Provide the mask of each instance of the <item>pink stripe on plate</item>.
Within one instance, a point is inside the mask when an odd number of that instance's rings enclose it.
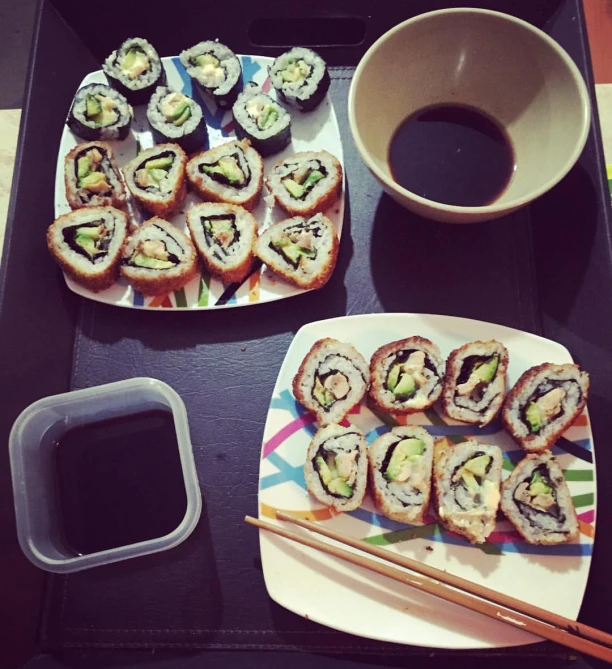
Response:
[[[578,514],[578,518],[584,522],[590,524],[594,522],[595,514],[595,513],[594,509],[593,509],[580,514]]]
[[[272,452],[281,445],[292,435],[303,427],[315,421],[314,416],[307,414],[294,420],[285,426],[280,430],[264,444],[262,459],[265,459]]]

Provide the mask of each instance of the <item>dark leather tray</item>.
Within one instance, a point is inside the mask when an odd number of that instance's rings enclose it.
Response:
[[[297,650],[374,656],[428,654],[430,650],[373,642],[318,626],[278,607],[267,596],[260,567],[257,532],[243,525],[243,515],[257,513],[258,456],[268,402],[280,364],[294,333],[306,322],[346,314],[391,311],[438,313],[486,320],[541,334],[565,344],[578,362],[592,373],[591,413],[598,449],[599,484],[597,546],[580,620],[612,631],[609,603],[612,591],[605,564],[612,554],[611,533],[606,521],[612,498],[606,479],[612,461],[606,442],[612,430],[612,362],[608,351],[612,337],[612,271],[608,201],[596,112],[587,146],[577,166],[555,189],[528,208],[499,221],[467,227],[428,222],[404,211],[384,195],[359,159],[349,134],[346,105],[353,68],[368,45],[393,24],[423,11],[463,4],[439,2],[383,3],[366,0],[319,1],[305,7],[273,0],[258,8],[244,3],[208,4],[179,0],[171,4],[152,2],[138,9],[110,0],[100,12],[77,0],[43,0],[40,5],[0,283],[0,350],[3,356],[0,434],[5,443],[14,418],[27,404],[45,395],[136,376],[153,376],[172,384],[186,402],[204,504],[202,519],[191,538],[173,551],[68,576],[45,576],[25,562],[16,543],[6,452],[0,462],[0,525],[5,539],[0,557],[0,588],[6,600],[18,602],[4,628],[8,643],[25,647],[38,629],[40,646],[54,653],[74,648],[252,650]],[[284,301],[237,310],[190,313],[159,313],[124,310],[84,300],[71,294],[46,251],[44,231],[52,219],[55,164],[63,120],[78,82],[118,43],[130,35],[148,36],[163,55],[176,54],[183,46],[202,39],[205,33],[230,42],[237,52],[273,55],[291,41],[307,42],[317,35],[335,45],[319,47],[332,66],[332,95],[343,136],[348,183],[345,228],[337,271],[324,289]],[[580,0],[489,1],[477,5],[514,14],[546,30],[566,48],[583,72],[594,101],[594,90]],[[521,655],[563,656],[563,651],[547,643],[500,652]],[[274,17],[285,17],[287,40]],[[411,270],[405,271],[408,250]]]

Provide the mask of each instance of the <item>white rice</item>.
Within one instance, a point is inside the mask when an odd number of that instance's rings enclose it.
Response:
[[[103,69],[106,74],[113,78],[118,80],[127,88],[133,91],[138,91],[156,82],[162,72],[162,65],[158,54],[154,47],[146,40],[141,38],[132,38],[125,41],[118,50],[113,51],[107,58],[103,64]],[[132,79],[121,69],[120,64],[132,47],[137,47],[141,49],[149,60],[149,68],[138,76]]]
[[[216,41],[203,41],[188,49],[182,51],[179,57],[189,76],[196,80],[201,86],[217,97],[228,94],[239,80],[242,74],[240,62],[236,55],[225,45]],[[204,76],[200,67],[195,64],[195,58],[208,53],[213,54],[220,62],[219,66],[224,71],[224,80],[217,85],[212,85]]]

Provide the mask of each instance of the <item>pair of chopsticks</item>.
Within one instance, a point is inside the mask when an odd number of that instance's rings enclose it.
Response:
[[[550,640],[578,651],[612,663],[612,635],[516,599],[407,557],[402,556],[287,513],[278,511],[276,515],[278,519],[286,521],[389,562],[422,575],[424,578],[353,552],[341,547],[321,541],[306,534],[298,534],[278,525],[248,516],[244,517],[247,523],[331,555],[413,587],[419,590],[508,624],[516,628]]]

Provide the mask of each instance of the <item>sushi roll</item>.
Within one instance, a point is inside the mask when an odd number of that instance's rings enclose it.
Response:
[[[234,103],[242,87],[242,71],[240,61],[236,55],[225,45],[217,41],[203,41],[184,51],[180,55],[180,59],[189,76],[197,82],[204,92],[212,98],[220,108],[229,108]]]
[[[321,425],[327,425],[341,422],[353,407],[361,401],[368,387],[369,377],[367,364],[363,357],[352,345],[330,338],[326,338],[316,341],[301,364],[293,380],[293,393],[297,400],[314,414]]]
[[[117,49],[108,56],[103,64],[103,70],[110,84],[127,99],[130,104],[137,105],[146,103],[156,87],[166,84],[166,74],[158,53],[155,49],[147,40],[135,37],[127,40]]]
[[[506,374],[508,363],[508,353],[505,347],[499,342],[492,340],[487,342],[477,341],[466,344],[452,351],[446,363],[446,370],[442,395],[442,404],[444,412],[453,419],[482,426],[486,425],[492,421],[500,410],[504,399],[506,387]]]
[[[406,339],[396,341],[379,348],[372,356],[370,366],[371,385],[369,396],[374,405],[386,412],[397,414],[407,414],[422,411],[432,406],[441,395],[444,373],[444,364],[438,347],[428,339],[418,336],[414,336]]]
[[[109,206],[97,206],[77,209],[56,219],[47,231],[47,243],[49,250],[64,272],[76,282],[88,289],[96,292],[110,287],[118,277],[121,249],[126,237],[128,222],[125,212]]]
[[[126,207],[126,193],[121,174],[117,166],[111,146],[103,142],[91,142],[78,145],[66,155],[64,166],[64,176],[67,201],[72,209],[76,209],[89,206],[110,206],[121,208]]]
[[[249,140],[254,148],[263,156],[267,156],[277,153],[287,147],[291,141],[291,118],[288,112],[278,103],[262,91],[256,84],[250,83],[238,97],[232,108],[235,124],[236,135],[240,138],[245,138]]]
[[[69,128],[78,136],[88,141],[103,140],[123,140],[129,133],[133,116],[133,111],[124,96],[112,88],[102,84],[90,84],[78,90],[74,99],[66,121]]]
[[[434,445],[433,439],[426,430],[418,426],[397,427],[377,438],[370,446],[368,450],[370,486],[378,507],[386,517],[399,522],[414,524],[422,524],[428,507],[430,498]]]
[[[501,509],[508,519],[527,542],[534,544],[553,545],[564,543],[576,539],[579,535],[578,519],[570,493],[561,468],[550,452],[546,451],[540,454],[528,454],[515,468],[502,485],[501,500]]]
[[[307,489],[319,502],[340,512],[353,511],[361,505],[365,496],[367,483],[367,446],[364,436],[359,429],[353,426],[345,427],[333,424],[319,429],[313,438],[308,448],[304,468],[304,475]]]
[[[338,256],[339,242],[333,223],[320,213],[308,219],[298,216],[272,225],[259,236],[255,246],[255,253],[269,268],[288,282],[300,288],[308,290],[321,288],[325,285],[333,273]]]
[[[137,228],[124,244],[121,260],[121,273],[130,283],[134,289],[146,295],[160,295],[179,289],[191,280],[198,273],[197,255],[191,240],[183,233],[170,223],[158,217],[153,217]]]
[[[187,159],[185,152],[178,145],[169,143],[159,145],[141,152],[123,167],[123,173],[128,187],[135,200],[148,212],[160,217],[168,217],[179,209],[182,205],[186,195],[186,183],[185,174]]]
[[[529,369],[522,375],[507,396],[502,411],[502,419],[507,430],[514,440],[527,452],[540,452],[551,447],[558,438],[567,430],[581,413],[586,405],[589,387],[589,375],[574,364],[560,364],[545,363]]]
[[[254,261],[253,246],[257,237],[258,223],[251,213],[239,206],[220,203],[205,203],[192,206],[187,212],[187,224],[193,241],[204,265],[209,272],[225,283],[241,282],[250,274]]]
[[[279,162],[269,174],[266,180],[266,186],[278,204],[291,215],[311,216],[317,212],[325,211],[339,199],[342,188],[342,168],[338,160],[331,154],[326,151],[319,152],[301,152]]]
[[[472,543],[484,543],[495,527],[496,517],[500,499],[500,485],[502,469],[502,452],[498,446],[481,444],[474,440],[470,440],[451,446],[442,446],[437,444],[434,450],[434,484],[436,504],[436,512],[440,520],[448,529],[464,536]]]
[[[262,191],[264,166],[261,156],[252,148],[247,140],[239,141],[234,140],[193,156],[187,165],[186,174],[191,186],[204,200],[239,205],[251,211],[258,203]]]
[[[200,106],[190,97],[166,87],[159,86],[151,97],[147,110],[147,118],[152,131],[155,142],[161,143],[168,142],[173,142],[177,144],[187,153],[192,153],[203,148],[207,141],[208,136],[206,123]]]
[[[321,103],[330,86],[330,76],[325,62],[317,53],[310,49],[301,47],[295,47],[276,58],[269,70],[271,82],[283,101],[305,112],[313,109]]]

